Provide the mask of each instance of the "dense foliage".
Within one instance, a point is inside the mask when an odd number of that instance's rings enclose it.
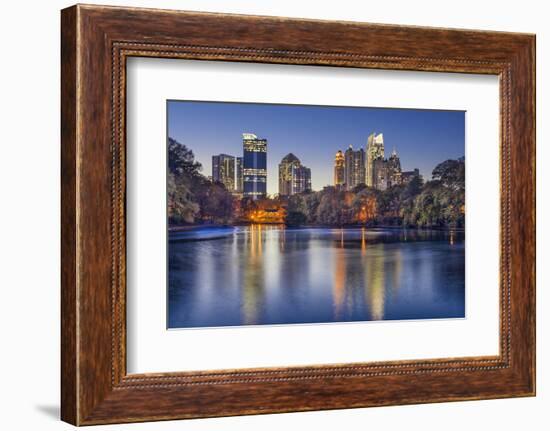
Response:
[[[287,224],[292,225],[310,224],[315,225],[387,225],[413,227],[464,227],[465,185],[464,180],[465,166],[464,157],[456,160],[447,160],[436,166],[432,173],[432,180],[424,183],[420,177],[415,177],[406,185],[395,186],[383,191],[376,190],[363,185],[357,186],[353,191],[347,191],[333,187],[326,187],[321,191],[291,196],[288,200],[287,213]]]
[[[223,184],[210,181],[200,173],[202,166],[195,160],[193,152],[184,145],[169,137],[168,148],[168,178],[167,183],[168,205],[168,216],[170,224],[196,223],[227,223],[233,218],[233,197],[225,188]]]

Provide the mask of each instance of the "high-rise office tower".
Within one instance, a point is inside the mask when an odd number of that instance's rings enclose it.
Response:
[[[266,196],[267,192],[267,139],[260,139],[255,135],[251,133],[243,133],[243,191],[244,197],[249,197],[255,200]]]
[[[294,174],[294,168],[300,165],[300,161],[293,153],[289,153],[282,159],[279,165],[279,195],[284,196],[288,196],[292,194],[292,186]]]
[[[238,194],[243,192],[243,157],[236,157],[236,175],[235,190]]]
[[[388,161],[382,158],[378,158],[373,161],[373,183],[372,187],[378,190],[386,190],[388,187]]]
[[[345,182],[347,190],[350,190],[360,184],[365,184],[365,153],[363,149],[361,149],[354,151],[351,144],[344,154],[345,178]]]
[[[384,142],[382,133],[378,134],[372,133],[368,138],[367,142],[366,155],[366,185],[370,187],[374,187],[374,161],[378,159],[384,159]]]
[[[233,192],[235,189],[235,157],[225,154],[221,154],[212,156],[212,180],[223,184],[227,190]]]
[[[388,178],[388,186],[391,187],[403,184],[402,183],[402,174],[400,160],[396,150],[394,149],[390,157],[387,162]]]
[[[301,164],[300,160],[293,154],[289,152],[281,161],[279,165],[279,194],[282,196],[289,196],[298,193],[300,193],[311,190],[311,170]]]
[[[294,168],[293,178],[294,177],[292,190],[293,194],[298,193],[307,192],[312,190],[311,179],[311,169],[302,165]]]
[[[334,163],[334,186],[342,186],[345,182],[345,160],[344,155],[341,150],[338,150],[335,156]]]

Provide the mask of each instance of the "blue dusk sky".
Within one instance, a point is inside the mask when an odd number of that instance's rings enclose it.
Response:
[[[337,150],[345,151],[351,144],[354,149],[366,148],[367,138],[372,133],[383,133],[386,156],[395,148],[400,158],[403,171],[418,168],[425,179],[431,179],[431,172],[438,163],[448,159],[455,159],[465,155],[465,111],[456,111],[322,106],[183,101],[171,101],[167,102],[168,122],[168,135],[191,149],[203,167],[202,173],[207,176],[211,175],[211,156],[222,153],[242,157],[242,133],[251,133],[268,140],[268,176],[267,193],[272,194],[278,193],[278,165],[283,157],[290,152],[294,153],[306,167],[311,168],[313,190],[321,190],[324,186],[333,184],[333,161]]]

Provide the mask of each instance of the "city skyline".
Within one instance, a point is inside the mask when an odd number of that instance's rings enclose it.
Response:
[[[207,102],[168,101],[168,130],[169,136],[187,145],[203,167],[202,174],[213,177],[214,158],[221,155],[227,155],[235,160],[243,156],[243,134],[256,134],[259,141],[267,141],[267,195],[279,194],[279,164],[290,154],[295,155],[310,170],[312,190],[319,190],[328,185],[334,185],[334,156],[339,150],[348,155],[348,162],[363,166],[368,162],[367,141],[383,133],[386,146],[385,158],[390,159],[394,149],[398,151],[403,171],[411,171],[417,167],[426,180],[430,179],[433,168],[442,161],[464,156],[464,111],[444,111],[374,108],[338,107]],[[360,171],[362,176],[352,180],[357,184],[366,182],[365,171]],[[375,123],[379,126],[368,128],[365,124]],[[210,121],[215,121],[215,126],[205,127]],[[262,127],[248,127],[248,123]],[[236,130],[240,131],[237,136],[233,136]]]

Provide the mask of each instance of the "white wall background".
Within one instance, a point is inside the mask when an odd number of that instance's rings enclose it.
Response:
[[[72,4],[66,0],[3,2],[0,17],[2,52],[0,79],[0,287],[4,296],[0,303],[1,336],[0,371],[0,428],[9,430],[34,429],[45,431],[71,428],[57,419],[59,407],[59,190],[59,20],[59,10]],[[550,359],[549,324],[550,296],[544,291],[550,280],[550,273],[544,265],[550,257],[550,230],[545,222],[550,216],[550,170],[542,168],[550,162],[550,149],[545,145],[550,131],[547,120],[550,116],[549,86],[550,18],[544,2],[534,0],[481,2],[477,0],[463,0],[459,2],[409,1],[361,2],[357,1],[319,2],[291,0],[204,0],[158,1],[148,0],[112,1],[102,0],[102,4],[109,4],[326,19],[351,20],[385,23],[528,32],[537,33],[537,65],[538,215],[538,306],[538,397],[531,398],[272,415],[98,427],[94,429],[177,430],[243,430],[314,429],[318,430],[349,429],[465,430],[486,427],[500,430],[547,429],[550,418]]]

